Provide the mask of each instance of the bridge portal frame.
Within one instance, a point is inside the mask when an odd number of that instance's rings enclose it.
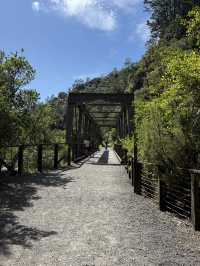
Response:
[[[81,156],[81,147],[83,138],[90,138],[92,144],[92,148],[95,149],[102,143],[101,129],[106,127],[111,128],[116,127],[119,138],[124,138],[127,136],[133,136],[134,121],[132,120],[134,115],[134,109],[133,105],[134,99],[134,94],[124,93],[116,93],[118,94],[110,93],[80,93],[70,92],[68,96],[66,115],[66,142],[68,146],[68,164],[71,165],[71,161]],[[106,111],[95,111],[95,114],[117,114],[117,117],[111,121],[110,116],[100,118],[94,117],[86,107],[111,107],[111,109]],[[120,107],[120,111],[112,110],[112,108],[117,108],[115,107]],[[75,128],[75,135],[74,132],[74,126]]]

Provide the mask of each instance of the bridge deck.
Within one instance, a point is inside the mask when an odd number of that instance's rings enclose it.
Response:
[[[200,235],[193,232],[191,225],[179,220],[168,213],[161,213],[151,201],[135,195],[123,167],[119,165],[118,161],[113,151],[98,152],[84,164],[67,171],[54,173],[41,177],[28,177],[16,185],[10,181],[8,190],[4,193],[1,205],[3,209],[0,213],[0,266],[35,265],[91,266],[142,265],[200,265]]]

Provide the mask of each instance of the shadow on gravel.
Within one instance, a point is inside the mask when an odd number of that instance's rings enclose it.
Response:
[[[76,170],[80,168],[85,164],[90,164],[90,160],[92,159],[99,158],[99,156],[95,156],[95,154],[93,154],[80,161],[76,163],[71,166],[70,166],[68,170]]]
[[[100,159],[96,162],[88,161],[87,164],[98,165],[102,165],[107,166],[105,165],[110,166],[119,166],[122,164],[109,164],[109,151],[107,150],[105,150],[100,158],[99,156],[97,157],[97,156],[93,158],[99,158]]]
[[[106,152],[105,150],[101,156],[95,156],[90,158],[94,159],[92,158],[98,158],[98,160],[99,161],[95,162],[89,160],[87,163],[87,164],[102,165],[106,165],[108,164],[109,156],[109,152],[107,149]]]
[[[97,163],[98,164],[108,164],[109,156],[109,151],[107,150],[105,150],[102,155],[99,159]]]
[[[56,187],[61,187],[65,188],[66,185],[71,182],[74,182],[74,179],[69,177],[62,177],[62,173],[51,173],[47,174],[29,175],[20,177],[18,176],[12,177],[8,177],[1,179],[0,186],[0,211],[3,209],[15,211],[23,211],[27,207],[31,207],[33,204],[33,200],[38,200],[39,198],[37,195],[37,186]]]
[[[91,162],[86,163],[92,165],[106,166],[121,166],[121,164],[116,164],[118,163],[111,164],[99,163]]]
[[[57,233],[54,231],[46,231],[38,230],[37,228],[29,227],[19,224],[17,220],[17,216],[10,212],[4,211],[6,212],[2,211],[0,213],[0,255],[7,256],[7,257],[11,255],[10,248],[11,245],[19,245],[24,247],[25,248],[31,248],[32,246],[32,241],[37,241],[41,239],[41,238],[48,237],[52,235],[55,235]]]
[[[37,195],[38,187],[44,186],[49,187],[61,187],[65,188],[67,184],[75,181],[69,177],[62,177],[62,173],[51,173],[43,175],[41,174],[36,176],[32,175],[23,176],[7,177],[1,178],[0,187],[0,255],[9,256],[10,254],[10,245],[18,245],[22,246],[26,248],[31,248],[31,242],[39,240],[44,237],[48,237],[57,233],[54,231],[42,231],[36,228],[26,226],[22,225],[18,222],[18,217],[12,212],[17,211],[23,211],[27,208],[33,206],[35,200],[41,199]]]

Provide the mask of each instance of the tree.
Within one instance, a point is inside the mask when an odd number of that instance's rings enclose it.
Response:
[[[200,50],[200,7],[196,7],[191,11],[189,12],[188,17],[185,21],[185,23],[187,30],[187,35],[189,43],[192,47],[193,48]]]
[[[35,71],[23,55],[19,55],[17,52],[8,56],[6,56],[4,52],[0,52],[0,145],[4,145],[8,144],[15,143],[18,137],[19,123],[20,119],[24,112],[25,105],[28,106],[25,102],[25,97],[26,91],[22,89],[33,79],[35,75]]]
[[[195,6],[200,6],[200,0],[144,0],[144,3],[148,11],[152,12],[151,18],[148,22],[149,27],[150,26],[152,34],[152,38],[157,39],[163,38],[168,40],[174,38],[182,38],[185,34],[185,28],[182,23],[182,19],[186,18],[189,11]]]

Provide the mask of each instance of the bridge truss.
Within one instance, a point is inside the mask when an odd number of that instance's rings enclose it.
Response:
[[[66,121],[66,141],[68,145],[68,164],[70,165],[72,160],[74,160],[82,156],[83,150],[83,142],[85,139],[90,141],[91,147],[92,149],[96,149],[102,142],[103,132],[112,128],[116,128],[118,137],[120,138],[124,138],[127,136],[132,136],[133,132],[133,126],[134,124],[132,120],[134,111],[133,106],[134,95],[126,93],[124,94],[117,94],[95,93],[69,93],[67,106]]]

